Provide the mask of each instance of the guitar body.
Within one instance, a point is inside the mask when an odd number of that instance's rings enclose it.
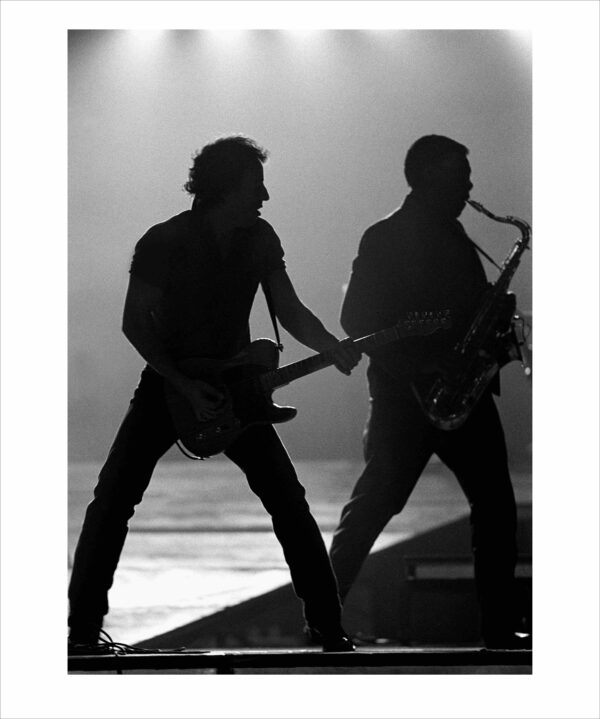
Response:
[[[222,361],[199,358],[189,358],[178,362],[178,368],[190,378],[200,379],[222,391],[227,400],[221,412],[213,420],[202,422],[197,418],[189,401],[169,384],[165,382],[165,397],[180,443],[191,454],[199,458],[206,458],[220,453],[227,449],[249,425],[274,424],[292,420],[298,412],[294,407],[281,407],[273,403],[271,396],[272,392],[264,388],[261,382],[261,375],[277,368],[279,356],[277,346],[269,339],[260,339],[253,342],[239,354],[229,360]]]
[[[245,429],[253,425],[282,423],[293,419],[297,413],[296,408],[277,406],[271,399],[274,390],[306,375],[334,364],[333,350],[329,350],[279,368],[278,364],[279,356],[277,345],[270,339],[258,339],[237,355],[226,361],[191,358],[178,362],[179,369],[190,378],[200,379],[220,390],[227,399],[221,412],[212,420],[203,422],[198,420],[189,401],[169,384],[165,382],[165,397],[181,447],[193,458],[206,458],[223,452],[238,438]],[[407,318],[393,327],[357,339],[347,340],[361,353],[408,336],[429,334],[452,325],[449,311],[407,312]]]

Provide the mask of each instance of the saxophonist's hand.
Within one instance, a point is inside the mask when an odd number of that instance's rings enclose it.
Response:
[[[518,339],[513,327],[511,330],[499,338],[495,353],[495,358],[499,366],[502,367],[514,360],[524,361],[522,355]]]

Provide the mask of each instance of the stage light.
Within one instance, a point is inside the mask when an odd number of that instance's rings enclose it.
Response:
[[[152,29],[137,29],[133,30],[127,30],[124,34],[126,51],[130,59],[140,62],[147,62],[153,60],[158,60],[159,52],[163,50],[165,37],[168,31]]]
[[[510,39],[515,47],[527,57],[531,54],[532,34],[529,29],[509,29],[507,32]]]
[[[137,29],[133,30],[128,30],[127,35],[128,39],[133,46],[142,49],[155,47],[160,41],[167,31],[160,29]]]
[[[294,28],[292,29],[287,29],[284,31],[288,37],[295,41],[305,43],[314,42],[324,36],[325,30],[317,28],[318,29],[310,28]]]
[[[248,35],[248,31],[243,29],[212,29],[208,31],[210,38],[224,46],[233,46],[238,44],[244,37]]]
[[[514,28],[506,31],[515,38],[528,45],[531,41],[532,33],[529,28]]]

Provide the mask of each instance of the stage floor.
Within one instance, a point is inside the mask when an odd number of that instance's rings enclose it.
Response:
[[[405,648],[388,646],[384,648],[359,648],[356,652],[338,653],[325,653],[317,649],[242,649],[234,651],[187,651],[106,656],[82,656],[69,658],[69,673],[166,674],[192,673],[231,674],[349,674],[532,674],[532,652],[517,650],[487,650],[479,648],[455,648],[447,647]]]
[[[204,462],[179,462],[159,464],[143,502],[130,524],[130,531],[109,598],[111,610],[104,627],[115,641],[132,644],[171,630],[288,583],[289,575],[281,550],[271,530],[270,520],[259,501],[250,491],[241,472],[229,462],[217,459]],[[432,462],[426,470],[403,513],[391,521],[377,541],[374,551],[468,514],[468,506],[455,479],[442,464]],[[360,461],[295,461],[299,476],[307,491],[307,497],[328,546],[342,508],[363,466]],[[90,500],[99,466],[92,464],[72,464],[69,469],[69,559],[72,556],[86,505]],[[517,501],[522,504],[531,502],[531,474],[527,471],[513,471],[513,479]]]

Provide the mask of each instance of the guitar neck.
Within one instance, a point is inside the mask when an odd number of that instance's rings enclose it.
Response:
[[[334,364],[331,351],[326,351],[281,367],[261,375],[261,381],[265,389],[272,390],[288,384],[293,381]],[[353,340],[353,344],[361,353],[366,352],[387,344],[413,332],[404,330],[400,325]]]

